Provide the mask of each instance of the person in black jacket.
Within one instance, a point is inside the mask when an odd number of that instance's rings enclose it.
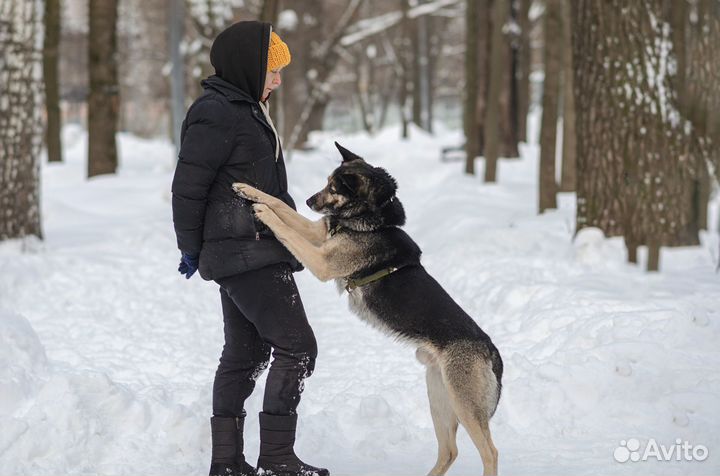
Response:
[[[327,476],[329,471],[305,464],[295,454],[293,448],[297,418],[297,409],[304,380],[313,372],[317,351],[316,340],[307,319],[292,274],[302,267],[262,223],[255,219],[251,203],[235,194],[231,187],[233,182],[246,182],[296,208],[287,190],[287,177],[278,135],[270,117],[266,100],[281,83],[280,69],[290,63],[290,52],[268,23],[239,22],[217,35],[211,50],[211,61],[216,73],[202,82],[204,92],[190,107],[182,127],[180,152],[172,186],[173,221],[181,256],[179,271],[188,278],[198,269],[202,278],[219,283],[224,323],[225,342],[213,385],[212,450],[210,474],[227,476],[256,475],[256,470],[246,462],[243,453],[244,402],[254,389],[256,380],[268,364],[272,349],[273,361],[268,374],[260,420],[260,448],[257,470],[267,475],[291,476],[313,474]]]

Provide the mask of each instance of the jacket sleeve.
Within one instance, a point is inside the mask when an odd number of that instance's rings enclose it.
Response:
[[[233,119],[232,113],[225,108],[228,107],[215,99],[210,98],[200,101],[191,107],[185,120],[179,157],[172,184],[172,199],[173,221],[179,249],[185,253],[199,254],[202,249],[204,220],[208,194],[219,169],[228,159],[234,146]]]

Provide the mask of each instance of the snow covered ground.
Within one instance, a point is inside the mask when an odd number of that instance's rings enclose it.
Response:
[[[623,243],[586,230],[574,241],[574,196],[561,195],[558,210],[536,216],[537,147],[523,147],[523,160],[501,161],[498,184],[484,185],[478,177],[463,176],[461,162],[440,163],[440,147],[461,142],[458,131],[442,131],[434,138],[413,130],[412,141],[401,142],[397,129],[387,129],[375,137],[315,135],[318,151],[294,154],[288,167],[292,193],[299,203],[320,188],[340,159],[331,142],[335,139],[396,176],[408,215],[407,230],[424,249],[424,265],[493,338],[505,360],[504,393],[492,426],[502,474],[674,474],[707,475],[720,473],[720,278],[714,269],[718,258],[718,200],[711,207],[712,233],[703,234],[701,248],[662,250],[662,272],[652,275],[625,263]],[[195,277],[188,281],[176,272],[178,257],[171,223],[170,186],[174,162],[170,144],[120,135],[121,166],[118,175],[85,180],[85,132],[70,126],[64,131],[67,163],[43,165],[43,209],[45,241],[27,240],[0,244],[0,475],[91,474],[204,475],[209,463],[211,384],[223,339],[217,286]],[[335,475],[424,475],[435,462],[435,441],[424,388],[424,372],[413,351],[374,331],[348,312],[345,296],[338,296],[332,283],[319,283],[306,271],[296,276],[320,349],[316,372],[307,382],[302,404],[298,453],[309,462],[330,468]],[[709,449],[705,461],[614,461],[613,454],[629,438],[673,448],[677,439]],[[459,431],[460,454],[449,475],[481,474],[481,460],[464,430]],[[251,462],[256,456],[261,390],[247,404],[246,455]]]

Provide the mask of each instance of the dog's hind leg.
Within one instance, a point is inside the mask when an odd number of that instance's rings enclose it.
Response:
[[[426,367],[426,385],[434,428],[438,444],[438,453],[436,465],[429,471],[428,476],[443,476],[455,460],[458,453],[456,442],[456,436],[458,425],[458,420],[449,400],[449,395],[443,381],[441,370],[431,354],[423,350],[418,349],[416,356]]]
[[[497,476],[498,464],[498,452],[493,443],[489,427],[489,419],[494,411],[497,400],[497,387],[490,363],[480,361],[466,362],[459,362],[454,359],[441,363],[443,376],[449,395],[449,400],[457,416],[459,421],[468,432],[473,442],[479,451],[482,459],[484,476]]]

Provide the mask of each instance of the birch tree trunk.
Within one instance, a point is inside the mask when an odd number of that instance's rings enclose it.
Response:
[[[42,238],[39,195],[40,155],[43,139],[40,116],[42,80],[41,60],[42,30],[42,0],[0,0],[0,241],[32,235]]]

